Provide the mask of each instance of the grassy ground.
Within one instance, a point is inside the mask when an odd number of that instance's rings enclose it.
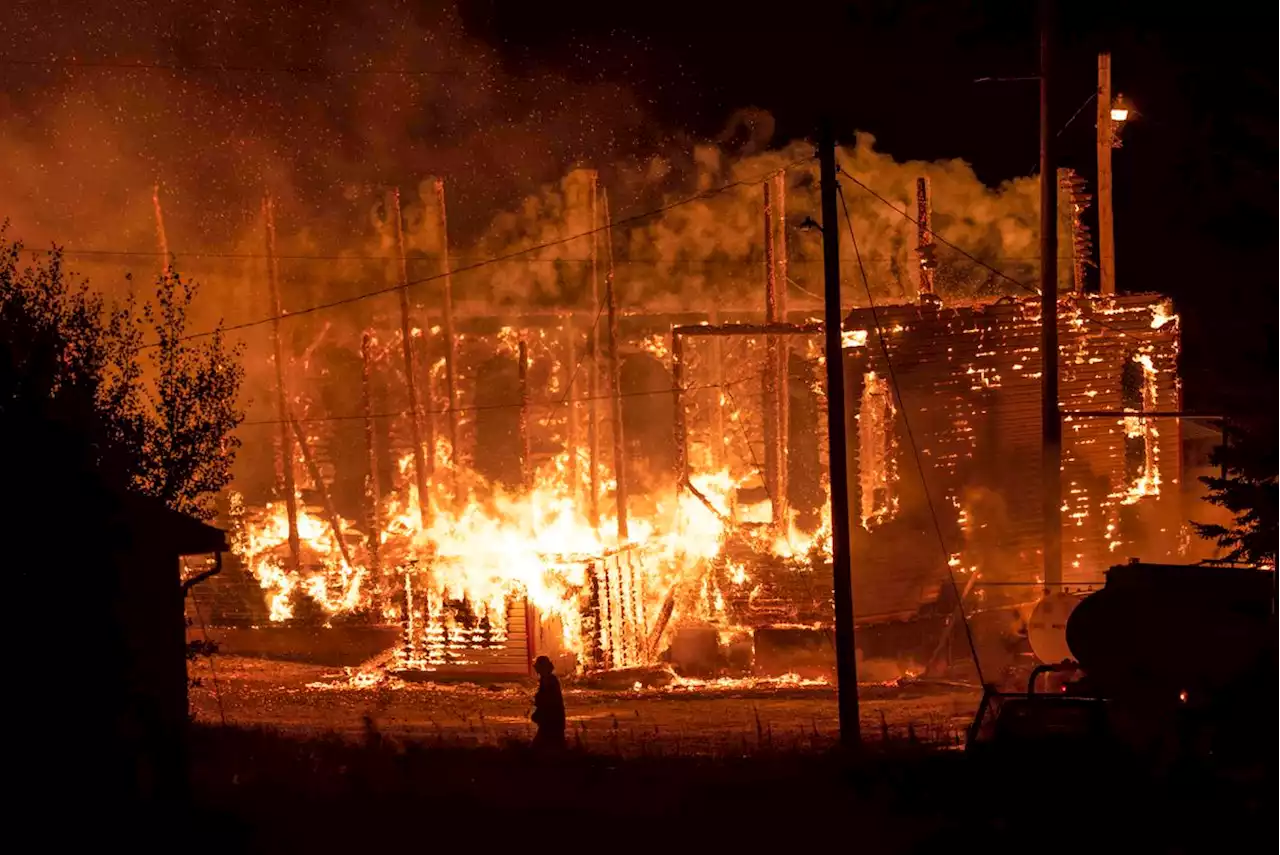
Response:
[[[533,686],[513,684],[487,686],[386,682],[375,686],[356,686],[341,669],[219,656],[213,663],[218,679],[204,662],[195,670],[203,684],[191,693],[199,721],[255,727],[266,726],[292,733],[361,733],[367,716],[385,734],[454,743],[497,745],[508,739],[528,739],[531,735],[528,717]],[[731,682],[631,691],[605,691],[565,686],[572,742],[590,750],[631,754],[652,751],[682,754],[724,754],[763,744],[810,748],[827,744],[837,731],[834,689],[824,685]],[[962,735],[979,698],[973,689],[946,685],[909,684],[901,686],[874,684],[861,687],[863,728],[878,739],[884,734],[934,743],[953,743]]]
[[[425,850],[657,852],[753,852],[844,849],[874,853],[980,851],[1188,853],[1261,850],[1261,841],[1274,839],[1274,762],[1268,779],[1235,780],[1200,769],[1153,770],[1123,757],[1078,752],[985,758],[943,748],[967,721],[976,696],[971,690],[922,685],[862,687],[865,749],[853,755],[836,750],[834,694],[828,687],[732,685],[620,692],[567,688],[572,735],[569,749],[557,755],[536,754],[527,743],[528,686],[353,685],[341,670],[218,657],[218,692],[208,671],[192,697],[198,713],[191,754],[197,823],[183,846],[189,851],[303,853]]]
[[[465,747],[369,732],[363,737],[293,737],[260,731],[202,725],[192,746],[196,799],[201,819],[192,841],[210,852],[342,852],[448,848],[484,852],[516,847],[525,851],[682,852],[841,850],[881,853],[973,851],[1184,853],[1249,850],[1249,835],[1274,834],[1274,795],[1193,778],[1158,778],[1113,759],[1024,757],[998,763],[903,742],[875,743],[859,755],[750,745],[737,756],[651,755],[625,758],[571,749],[557,756],[538,755],[523,745]]]

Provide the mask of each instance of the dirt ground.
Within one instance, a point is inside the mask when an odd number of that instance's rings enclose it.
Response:
[[[353,734],[365,731],[367,716],[383,734],[464,744],[498,744],[511,739],[526,740],[533,734],[528,720],[533,684],[496,685],[408,683],[388,677],[375,685],[363,685],[351,670],[221,655],[193,665],[192,674],[202,682],[190,694],[199,721],[254,727],[263,726],[300,735],[334,732]],[[786,747],[827,745],[836,736],[837,718],[835,691],[830,685],[785,679],[767,682],[734,681],[684,682],[665,687],[614,692],[565,685],[571,740],[587,749],[623,753],[641,751],[720,754],[767,745]],[[979,691],[968,686],[905,681],[897,684],[867,684],[860,687],[861,721],[868,738],[878,738],[886,731],[894,738],[914,737],[937,744],[959,741],[978,703]]]

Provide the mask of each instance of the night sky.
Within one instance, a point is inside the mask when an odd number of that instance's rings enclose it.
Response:
[[[563,1],[551,17],[541,4],[481,0],[463,5],[467,27],[497,45],[512,66],[552,64],[585,79],[626,80],[641,102],[665,122],[699,135],[716,136],[735,110],[753,105],[775,119],[775,140],[810,135],[821,114],[830,115],[846,138],[853,129],[869,131],[897,160],[961,157],[989,184],[1032,173],[1038,159],[1038,90],[1036,80],[974,84],[980,77],[1023,77],[1038,74],[1035,2],[812,2],[773,6],[757,13],[742,3],[649,1],[639,5]],[[1112,51],[1113,91],[1126,94],[1142,115],[1128,126],[1113,161],[1117,280],[1120,290],[1164,292],[1174,297],[1183,317],[1186,407],[1200,411],[1277,410],[1277,95],[1273,32],[1233,16],[1212,16],[1201,6],[1060,2],[1052,123],[1061,128],[1095,88],[1097,52]],[[1094,109],[1090,103],[1059,138],[1059,166],[1073,166],[1092,183],[1095,174]]]
[[[337,198],[354,181],[439,174],[457,176],[459,226],[477,225],[576,162],[600,164],[677,150],[708,139],[740,151],[812,136],[822,114],[831,116],[843,141],[864,130],[895,160],[962,158],[990,185],[1032,173],[1038,164],[1038,92],[1035,80],[974,83],[979,78],[1035,76],[1038,44],[1033,2],[814,2],[765,6],[717,1],[628,3],[461,0],[459,6],[401,1],[282,4],[275,0],[217,0],[199,8],[170,0],[17,2],[11,5],[0,45],[0,147],[4,147],[14,198],[28,202],[59,182],[72,187],[70,206],[93,197],[103,211],[150,209],[133,198],[170,171],[190,173],[208,210],[239,210],[244,188],[268,184],[283,171],[321,177],[315,186],[286,182],[317,200]],[[1095,89],[1097,51],[1113,52],[1113,90],[1124,93],[1141,111],[1114,157],[1117,280],[1120,290],[1164,292],[1174,297],[1183,319],[1186,407],[1203,412],[1277,411],[1276,72],[1271,28],[1189,7],[1072,1],[1060,4],[1053,125],[1062,128],[1059,163],[1094,178],[1093,106],[1067,122]],[[204,69],[178,72],[32,66],[51,57],[86,62],[151,62]],[[234,71],[296,64],[349,70],[335,77]],[[70,182],[65,161],[89,149],[104,164]],[[441,68],[441,75],[350,74],[350,69]],[[42,212],[4,210],[29,226]],[[56,157],[41,148],[53,137],[61,141]]]

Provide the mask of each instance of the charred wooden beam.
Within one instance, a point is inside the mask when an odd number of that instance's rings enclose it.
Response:
[[[610,373],[610,393],[612,409],[613,460],[614,464],[617,531],[619,541],[628,540],[627,503],[628,499],[627,466],[622,400],[617,297],[613,262],[611,220],[608,207],[607,195],[602,195],[604,208],[607,262],[606,281],[606,301],[607,305],[609,338],[608,357]]]
[[[591,182],[591,257],[590,272],[591,304],[591,326],[588,332],[588,452],[589,456],[588,519],[593,529],[598,530],[600,521],[599,500],[599,380],[600,374],[598,325],[601,312],[598,271],[599,241],[599,200],[598,179],[593,172]]]
[[[824,333],[824,323],[815,321],[800,324],[786,323],[729,323],[717,325],[705,324],[687,324],[673,327],[673,333],[680,336],[710,336],[725,337],[749,335],[815,335]]]
[[[518,426],[520,449],[521,483],[527,488],[532,485],[532,469],[530,431],[530,401],[528,379],[529,363],[528,346],[526,340],[522,339],[518,342],[518,372],[520,395],[519,419]]]
[[[319,469],[311,453],[309,445],[298,422],[292,419],[290,420],[310,476],[321,497],[323,508],[330,526],[334,541],[345,564],[354,571],[356,566],[351,559],[343,534],[341,523]]]
[[[274,218],[274,207],[272,198],[269,194],[264,197],[263,208],[269,294],[272,304],[272,316],[271,333],[276,379],[277,407],[281,448],[283,489],[285,496],[288,526],[288,541],[292,568],[296,573],[300,567],[300,542],[298,530],[296,484],[294,473],[294,448],[291,433],[280,330],[280,326],[283,315],[279,291]]]
[[[778,340],[775,334],[768,333],[765,342],[765,367],[762,375],[763,395],[764,473],[765,488],[771,504],[772,520],[775,528],[781,525],[780,469],[778,407]],[[771,181],[767,180],[763,183],[764,217],[765,291],[765,318],[767,326],[779,324],[776,270],[774,249],[775,237]]]
[[[674,413],[675,469],[677,484],[685,484],[689,478],[687,456],[688,437],[684,395],[684,355],[683,338],[673,332],[671,338],[672,393]]]
[[[398,258],[400,270],[400,286],[398,290],[402,347],[406,385],[409,401],[410,432],[413,449],[415,480],[417,490],[420,522],[424,529],[429,528],[429,508],[427,488],[428,474],[421,433],[420,414],[415,376],[410,305],[408,295],[409,280],[406,257],[402,214],[399,189],[397,187],[392,195]]]
[[[375,577],[379,576],[382,533],[380,510],[381,493],[377,459],[376,434],[373,411],[371,382],[372,378],[372,333],[364,332],[361,344],[362,370],[361,396],[364,424],[364,436],[369,467],[365,488],[368,505],[369,544],[371,569]]]
[[[453,290],[447,222],[445,190],[443,180],[437,179],[434,183],[441,241],[442,303],[442,320],[445,349],[444,359],[446,395],[446,406],[448,415],[450,450],[450,472],[455,473],[458,451],[460,413],[458,406],[455,366],[457,355],[456,335],[454,327]]]

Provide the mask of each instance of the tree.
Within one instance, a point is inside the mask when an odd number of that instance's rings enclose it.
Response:
[[[161,499],[172,508],[204,520],[213,518],[212,497],[230,483],[232,462],[241,441],[233,433],[244,417],[236,402],[244,372],[239,362],[242,346],[228,347],[220,324],[210,335],[194,338],[187,333],[187,313],[198,293],[198,284],[184,281],[171,267],[157,281],[156,300],[144,307],[143,317],[156,339],[154,346],[140,346],[135,325],[128,334],[129,350],[145,349],[150,355],[155,375],[150,384],[139,386],[148,405],[137,410],[127,404],[124,409],[142,415],[134,430],[138,464],[134,482],[144,492]]]
[[[155,298],[139,312],[133,299],[110,304],[83,283],[70,284],[60,249],[54,248],[45,260],[22,268],[23,243],[7,240],[7,223],[0,227],[0,331],[4,344],[4,371],[0,373],[0,418],[48,418],[73,427],[93,454],[99,475],[109,484],[157,497],[174,509],[206,520],[213,516],[212,497],[229,483],[238,440],[233,433],[243,417],[236,402],[244,372],[238,361],[241,348],[228,346],[220,326],[205,337],[187,333],[187,313],[199,290],[170,268],[157,279]]]
[[[1232,514],[1233,524],[1193,523],[1200,536],[1213,541],[1227,552],[1223,560],[1275,567],[1277,555],[1278,459],[1275,424],[1231,430],[1225,437],[1224,444],[1213,451],[1212,462],[1222,468],[1224,474],[1200,478],[1210,488],[1206,501],[1222,507]]]

